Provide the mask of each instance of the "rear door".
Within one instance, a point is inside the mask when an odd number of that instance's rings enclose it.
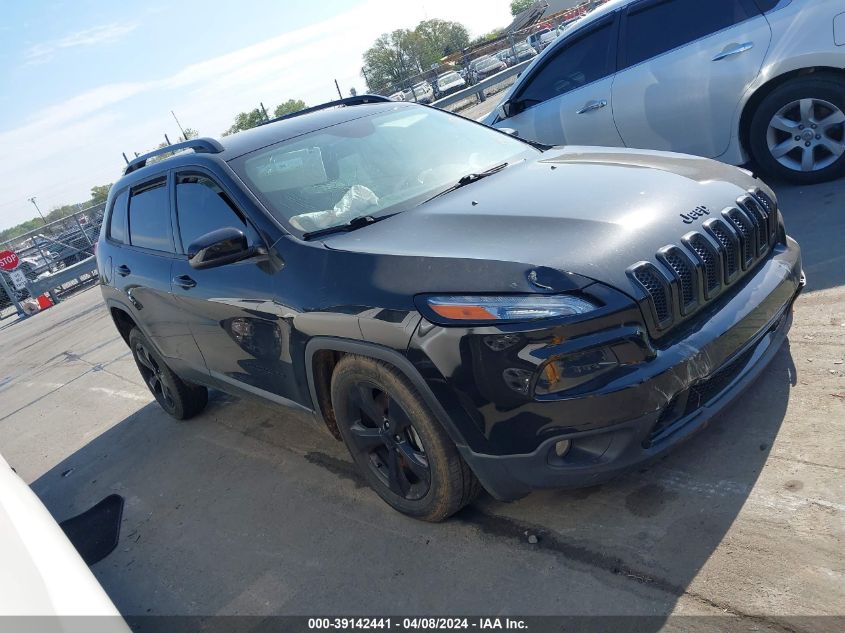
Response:
[[[515,128],[523,138],[553,145],[571,144],[584,145],[619,146],[624,145],[613,121],[612,86],[615,66],[616,18],[615,13],[567,36],[563,42],[558,43],[543,63],[538,65],[510,100],[510,107],[518,113],[495,123],[496,127]]]
[[[643,0],[629,6],[622,22],[619,56],[619,68],[613,86],[613,111],[616,125],[626,146],[630,147],[676,151],[715,158],[727,151],[736,122],[740,100],[759,73],[771,40],[769,24],[752,0]]]
[[[170,292],[171,271],[175,255],[175,248],[171,227],[170,199],[167,174],[161,174],[134,186],[118,195],[108,230],[108,240],[122,244],[110,250],[111,258],[106,264],[113,283],[135,320],[175,371],[184,374],[186,368],[193,371],[204,370],[198,351]],[[126,216],[121,215],[125,203]]]
[[[258,232],[236,202],[232,192],[223,188],[221,180],[209,171],[196,167],[175,172],[175,214],[178,254],[173,267],[173,291],[205,361],[212,379],[230,386],[286,404],[299,392],[292,370],[290,348],[290,324],[282,307],[274,301],[274,270],[265,259],[257,258],[201,270],[192,268],[187,257],[188,247],[200,237],[214,230],[230,227],[242,230],[253,245],[262,243]]]

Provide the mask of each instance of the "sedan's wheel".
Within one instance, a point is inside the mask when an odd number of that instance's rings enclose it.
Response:
[[[196,415],[203,410],[207,403],[208,393],[205,387],[188,384],[177,376],[165,363],[138,328],[133,328],[129,336],[129,345],[140,373],[145,383],[159,404],[168,414],[177,419],[187,419]]]
[[[331,381],[332,402],[339,428],[353,459],[371,487],[394,508],[413,517],[433,521],[445,519],[471,501],[479,491],[479,484],[448,436],[411,385],[395,368],[383,362],[356,356],[345,356],[336,367]]]
[[[810,184],[833,179],[845,173],[845,86],[828,76],[797,78],[775,90],[763,100],[752,120],[750,138],[752,153],[762,169],[769,174],[802,184]]]

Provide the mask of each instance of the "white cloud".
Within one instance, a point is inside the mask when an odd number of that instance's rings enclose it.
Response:
[[[428,17],[456,20],[465,23],[475,35],[508,23],[508,0],[487,0],[483,2],[455,2],[451,0],[426,0],[425,9],[420,4],[385,0],[369,0],[347,12],[320,23],[293,31],[190,65],[156,79],[113,83],[94,88],[42,109],[12,129],[0,131],[0,173],[5,174],[0,184],[0,227],[14,224],[32,215],[25,201],[28,196],[38,195],[42,209],[87,198],[91,186],[117,179],[123,164],[121,153],[144,152],[156,146],[167,132],[173,141],[179,133],[169,111],[174,109],[184,126],[198,129],[203,135],[216,136],[230,125],[236,113],[253,108],[263,101],[269,110],[288,98],[303,98],[309,105],[337,98],[333,79],[338,81],[345,95],[353,85],[361,91],[365,84],[359,73],[363,51],[382,33],[397,28],[412,27]],[[72,41],[85,42],[96,38],[90,31],[75,35]]]
[[[70,34],[62,38],[37,44],[29,48],[24,54],[25,59],[29,64],[43,63],[48,61],[60,50],[83,46],[90,46],[118,41],[137,28],[138,24],[134,23],[122,24],[113,23],[94,27]]]

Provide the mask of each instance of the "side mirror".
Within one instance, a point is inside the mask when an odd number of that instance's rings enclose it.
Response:
[[[513,128],[503,127],[502,128],[498,128],[499,131],[514,137],[519,137],[519,131]]]
[[[508,118],[512,115],[511,110],[512,110],[510,102],[505,101],[496,106],[496,111],[498,120],[503,120]]]
[[[249,245],[246,235],[239,229],[231,227],[224,227],[210,232],[200,237],[188,247],[188,257],[191,267],[198,269],[204,269],[223,265],[243,260],[257,254],[257,249]]]

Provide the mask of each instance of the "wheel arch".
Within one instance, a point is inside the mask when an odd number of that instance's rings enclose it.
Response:
[[[845,69],[825,66],[812,66],[788,71],[770,79],[756,89],[744,105],[739,122],[739,139],[742,152],[747,156],[751,156],[750,133],[751,123],[755,112],[764,99],[777,89],[794,79],[816,74],[832,74],[837,76],[845,82]]]
[[[110,301],[106,303],[111,317],[119,333],[127,345],[129,345],[129,334],[134,327],[139,327],[138,324],[128,311],[121,305],[116,302]]]
[[[415,388],[462,454],[467,450],[465,439],[453,421],[414,366],[407,358],[395,350],[377,344],[332,337],[315,337],[308,342],[305,349],[305,362],[309,393],[313,404],[314,415],[325,424],[330,433],[337,439],[341,439],[331,404],[330,389],[332,370],[343,355],[354,354],[383,361],[395,367]]]

